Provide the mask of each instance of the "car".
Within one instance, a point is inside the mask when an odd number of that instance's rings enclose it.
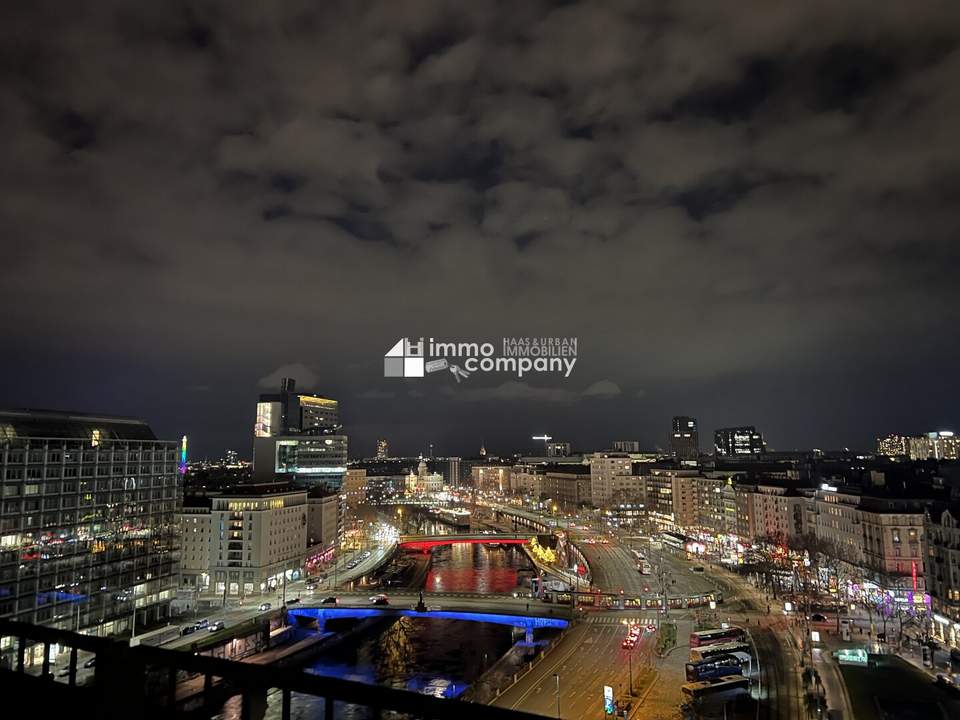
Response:
[[[633,649],[637,643],[630,637],[626,637],[622,642],[621,647],[624,649]]]
[[[314,592],[317,588],[317,583],[313,582],[311,582],[304,585],[307,592]]]
[[[692,572],[699,573],[703,573],[705,570],[703,566],[699,565],[691,567]]]
[[[225,625],[224,621],[220,620],[215,622],[208,624],[208,631],[212,633],[224,629]]]
[[[810,621],[816,623],[824,623],[829,622],[829,619],[824,615],[820,613],[814,613],[810,615]]]
[[[89,669],[95,667],[96,663],[96,655],[86,660],[83,664],[83,668]]]
[[[183,636],[189,635],[197,631],[197,627],[193,625],[189,625],[181,628],[180,634]]]
[[[657,628],[656,625],[652,624],[648,624],[646,627],[646,631],[651,632],[655,632]]]
[[[335,605],[339,602],[337,597],[333,596],[329,596],[321,600],[320,604],[324,605],[328,605],[332,604]]]
[[[209,624],[209,619],[204,618],[199,620],[194,623],[194,628],[198,630],[207,627]]]
[[[955,693],[960,693],[960,685],[958,685],[958,679],[960,676],[953,676],[943,673],[937,673],[933,683],[940,687]]]
[[[295,597],[286,601],[286,605],[296,604],[300,602],[300,598],[299,597]]]
[[[375,605],[388,605],[389,601],[386,595],[380,594],[369,597],[369,602]]]
[[[271,603],[267,602],[263,602],[265,603],[261,603],[258,607],[258,610],[262,612],[267,611],[271,609]]]

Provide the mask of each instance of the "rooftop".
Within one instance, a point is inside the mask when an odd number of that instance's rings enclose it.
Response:
[[[0,439],[31,438],[58,438],[91,440],[94,436],[94,431],[99,431],[99,440],[157,440],[156,435],[144,421],[135,418],[98,414],[89,414],[76,412],[34,409],[18,409],[14,410],[0,410]]]

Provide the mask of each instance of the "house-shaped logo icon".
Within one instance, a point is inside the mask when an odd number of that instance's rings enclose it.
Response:
[[[384,355],[384,377],[424,377],[424,345],[422,337],[418,343],[411,343],[408,338],[402,338]]]

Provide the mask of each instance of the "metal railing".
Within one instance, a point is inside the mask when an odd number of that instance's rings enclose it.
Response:
[[[58,629],[0,619],[0,638],[15,639],[14,661],[0,665],[0,691],[7,697],[28,697],[37,714],[69,710],[77,716],[110,720],[134,717],[158,718],[184,716],[189,701],[212,714],[230,697],[242,695],[242,718],[257,717],[265,707],[268,690],[277,689],[281,692],[283,720],[290,719],[293,693],[304,694],[324,699],[324,720],[332,720],[337,702],[368,708],[372,717],[379,718],[384,711],[393,711],[418,720],[543,720],[540,716],[508,709],[429,696],[418,693],[323,676],[285,668],[226,660],[177,650],[143,646],[129,647],[126,642],[94,637]],[[51,671],[50,648],[54,645],[70,650],[66,683],[56,681]],[[95,654],[93,684],[78,685],[78,650]],[[28,647],[43,644],[43,657],[39,676],[31,673],[26,660]],[[197,718],[196,707],[189,714]]]

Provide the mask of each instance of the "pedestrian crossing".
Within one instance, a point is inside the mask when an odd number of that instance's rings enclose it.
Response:
[[[602,625],[624,625],[628,624],[651,625],[656,625],[656,617],[630,616],[624,616],[618,615],[616,616],[593,616],[588,618],[587,622],[591,624]]]

